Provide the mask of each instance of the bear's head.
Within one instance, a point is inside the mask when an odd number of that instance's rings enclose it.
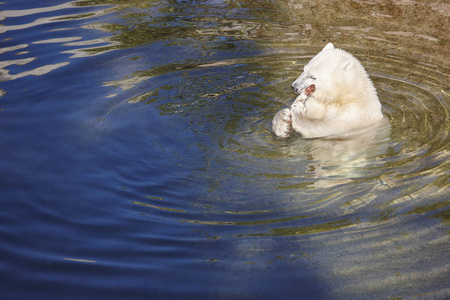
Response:
[[[304,68],[304,72],[293,82],[292,87],[296,93],[300,93],[314,84],[314,91],[311,95],[317,100],[326,103],[331,103],[344,104],[352,102],[357,102],[368,97],[362,94],[368,91],[376,96],[376,92],[366,72],[358,60],[349,53],[343,50],[334,48],[333,44],[329,42]]]

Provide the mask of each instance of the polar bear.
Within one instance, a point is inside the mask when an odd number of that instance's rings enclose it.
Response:
[[[342,135],[372,126],[383,119],[381,107],[375,88],[365,70],[359,61],[349,53],[343,50],[335,48],[333,44],[329,42],[304,68],[304,72],[293,82],[292,87],[295,92],[300,94],[290,107],[279,111],[275,116],[272,122],[272,129],[276,136],[286,138],[294,131],[300,133],[302,137],[309,138],[336,136]]]

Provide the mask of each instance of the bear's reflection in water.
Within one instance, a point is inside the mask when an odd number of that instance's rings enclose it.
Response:
[[[306,174],[310,174],[314,180],[313,187],[332,187],[341,184],[347,183],[357,179],[369,178],[380,174],[372,174],[378,170],[384,165],[383,157],[387,154],[387,150],[389,146],[391,127],[388,119],[385,117],[374,126],[352,133],[324,138],[306,139],[299,137],[292,138],[288,146],[284,148],[285,154],[294,157],[298,157],[311,162],[306,168]]]

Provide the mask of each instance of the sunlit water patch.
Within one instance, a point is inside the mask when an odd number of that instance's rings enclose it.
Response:
[[[262,3],[210,1],[49,1],[49,5],[24,7],[12,2],[0,13],[2,26],[0,105],[2,200],[6,208],[1,213],[2,264],[9,277],[2,277],[2,289],[8,298],[84,299],[165,298],[274,299],[389,299],[402,298],[444,299],[450,295],[448,287],[449,127],[449,89],[448,36],[438,30],[448,18],[445,4],[418,5],[383,3],[336,2],[332,7],[318,0],[312,4],[289,1]],[[306,64],[329,40],[352,53],[364,64],[376,87],[386,119],[382,125],[339,139],[276,138],[270,131],[273,114],[296,98],[289,86]],[[411,32],[403,21],[434,13],[435,17]],[[410,50],[414,44],[421,52]]]

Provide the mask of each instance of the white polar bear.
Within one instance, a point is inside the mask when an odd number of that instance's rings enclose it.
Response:
[[[343,50],[335,48],[333,44],[329,42],[304,68],[304,72],[293,82],[292,87],[295,92],[300,94],[291,106],[280,111],[276,114],[272,122],[273,132],[279,137],[288,137],[292,131],[291,128],[306,138],[310,138],[341,135],[372,126],[383,119],[381,108],[375,89],[367,73],[359,61],[349,53]]]

